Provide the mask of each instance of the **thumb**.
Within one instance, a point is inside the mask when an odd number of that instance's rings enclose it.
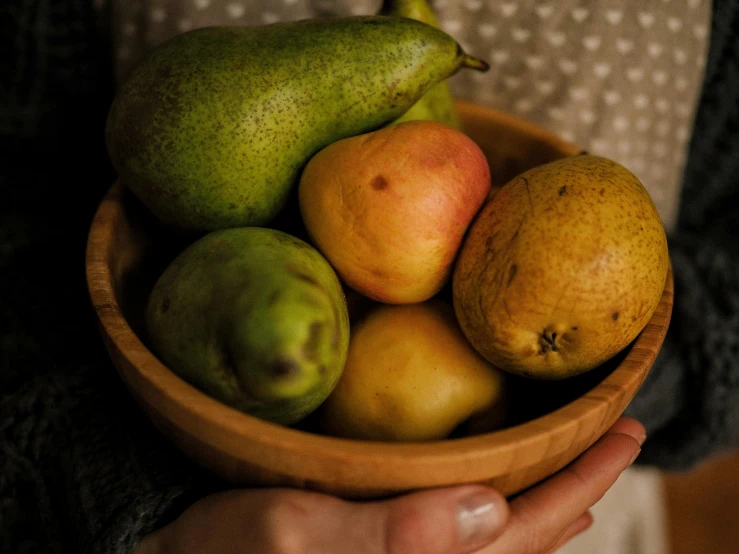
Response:
[[[205,497],[191,506],[173,522],[145,538],[136,550],[137,554],[198,552],[202,553],[287,554],[467,554],[484,546],[500,534],[508,519],[508,504],[498,492],[482,486],[465,486],[453,488],[430,490],[381,501],[353,502],[314,492],[281,488],[225,491]]]
[[[429,490],[406,495],[390,500],[353,504],[353,508],[347,512],[345,524],[364,529],[371,535],[361,544],[354,545],[352,552],[367,554],[466,554],[480,549],[496,538],[502,531],[507,521],[509,512],[507,502],[501,494],[490,488],[477,485]]]

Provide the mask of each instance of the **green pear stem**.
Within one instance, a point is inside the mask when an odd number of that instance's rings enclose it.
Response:
[[[489,71],[490,67],[489,63],[481,59],[465,54],[463,54],[462,67],[465,67],[477,70],[477,71],[484,72]]]

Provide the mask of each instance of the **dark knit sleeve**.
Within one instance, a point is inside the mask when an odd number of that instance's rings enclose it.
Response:
[[[141,537],[178,515],[181,510],[216,487],[213,482],[164,440],[137,407],[110,362],[96,328],[85,283],[84,258],[86,236],[96,205],[113,180],[101,136],[112,88],[107,42],[99,30],[92,0],[0,1],[0,235],[0,548],[1,552],[104,554],[131,553]]]
[[[722,450],[739,445],[739,214],[739,65],[739,3],[735,0],[715,0],[711,37],[704,84],[686,167],[678,226],[669,243],[675,278],[675,300],[672,320],[664,348],[651,372],[628,411],[647,425],[650,435],[639,461],[668,469],[686,469]]]
[[[0,539],[4,552],[85,553],[126,554],[132,552],[142,537],[175,518],[187,507],[213,489],[206,476],[159,436],[132,401],[115,375],[115,370],[103,359],[73,362],[64,352],[59,352],[59,368],[31,380],[3,399],[0,405]],[[93,335],[87,333],[74,339],[77,344],[86,339],[92,348]],[[36,346],[44,349],[43,341]]]

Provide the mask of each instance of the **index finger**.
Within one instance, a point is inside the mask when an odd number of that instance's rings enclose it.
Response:
[[[511,501],[509,523],[505,531],[485,552],[495,553],[538,554],[553,545],[569,525],[594,505],[615,482],[624,469],[630,465],[640,450],[639,441],[630,434],[618,432],[608,432],[576,460],[553,476]]]

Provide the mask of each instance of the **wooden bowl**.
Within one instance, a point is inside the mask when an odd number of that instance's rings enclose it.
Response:
[[[671,271],[658,308],[645,329],[631,345],[609,363],[584,375],[556,383],[518,382],[528,401],[511,404],[538,408],[514,411],[510,426],[495,432],[426,443],[392,443],[345,440],[258,420],[218,402],[182,380],[158,360],[147,347],[142,321],[146,297],[157,277],[186,243],[171,242],[128,190],[115,183],[101,204],[90,229],[86,265],[89,290],[105,344],[122,380],[162,434],[200,464],[237,485],[291,486],[327,492],[350,498],[379,497],[422,488],[477,482],[489,483],[507,496],[518,492],[561,469],[599,438],[618,418],[637,391],[651,367],[664,340],[671,315],[674,288]],[[530,167],[579,152],[578,148],[548,132],[518,118],[483,107],[462,102],[458,105],[466,133],[476,139],[488,156],[496,186]]]

